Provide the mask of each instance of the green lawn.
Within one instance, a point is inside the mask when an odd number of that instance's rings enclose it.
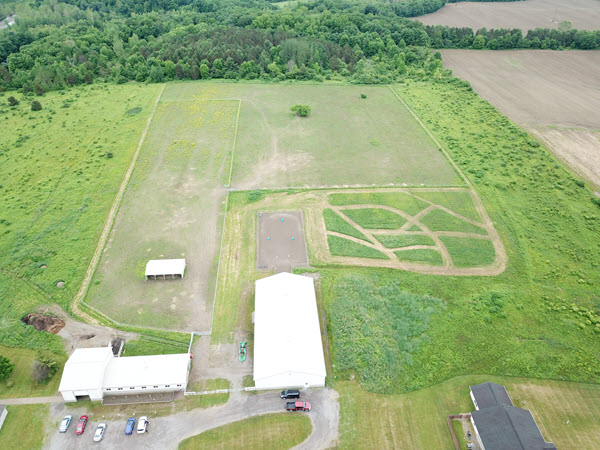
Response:
[[[330,204],[335,206],[364,204],[381,205],[387,206],[398,209],[412,215],[416,214],[429,204],[407,193],[362,192],[360,193],[336,193],[328,195],[328,200]],[[421,196],[420,191],[418,196]]]
[[[344,209],[342,212],[359,225],[367,229],[397,229],[406,223],[406,219],[398,214],[384,209],[376,208],[364,208],[362,209]]]
[[[447,415],[470,412],[475,409],[469,395],[469,386],[490,380],[505,385],[515,405],[531,411],[545,439],[552,442],[559,448],[595,448],[600,439],[600,424],[597,419],[600,409],[600,386],[576,383],[478,375],[456,377],[431,387],[407,394],[383,395],[367,393],[355,382],[335,383],[340,395],[340,448],[412,448],[417,442],[420,448],[454,449],[446,419]]]
[[[165,101],[221,99],[238,99],[242,102],[234,161],[232,186],[240,189],[361,185],[435,185],[465,185],[462,180],[433,142],[386,86],[362,86],[300,83],[286,84],[201,82],[171,84],[163,97]],[[299,103],[311,105],[311,115],[306,118],[299,118],[289,111],[290,106]],[[360,93],[367,94],[368,98],[360,99]]]
[[[414,193],[421,199],[426,200],[438,205],[443,206],[463,216],[479,222],[481,219],[473,203],[472,197],[470,192],[462,191],[448,191],[444,192],[440,191],[420,191]]]
[[[32,350],[19,348],[11,348],[0,345],[0,355],[9,358],[15,366],[12,373],[9,378],[0,382],[0,398],[23,397],[37,397],[52,396],[56,394],[62,374],[62,369],[67,358],[63,355],[54,355],[60,363],[60,370],[48,382],[39,384],[34,381],[31,377],[31,367],[36,358],[36,352]],[[9,382],[13,383],[13,386],[9,388],[7,384]]]
[[[376,249],[359,244],[353,241],[329,234],[327,238],[331,255],[338,256],[343,256],[364,258],[385,259],[389,258],[383,253]]]
[[[414,249],[408,250],[398,251],[394,252],[400,261],[415,262],[419,262],[434,265],[442,265],[443,261],[442,257],[439,251],[435,249]],[[477,264],[472,264],[466,263],[470,266],[474,266]]]
[[[398,248],[411,246],[418,245],[435,245],[435,243],[431,237],[424,235],[409,234],[399,235],[385,235],[375,235],[376,239],[380,242],[387,248]]]
[[[38,99],[44,108],[38,112],[30,111],[30,100],[17,95],[22,104],[10,109],[2,99],[0,110],[0,127],[3,131],[0,146],[0,229],[0,298],[8,300],[0,302],[0,315],[4,320],[0,330],[0,344],[33,348],[43,347],[57,352],[62,351],[62,343],[57,336],[38,332],[19,323],[20,318],[40,304],[57,302],[66,309],[78,290],[95,248],[107,215],[132,157],[160,86],[154,85],[126,84],[118,86],[98,85],[75,88],[46,94]],[[142,108],[137,115],[128,115],[127,111],[136,107]],[[65,281],[63,289],[56,286],[57,281]]]
[[[179,449],[254,449],[258,450],[267,449],[288,449],[302,442],[312,433],[312,425],[307,415],[303,414],[276,413],[255,417],[216,428],[184,440],[179,445]]]
[[[162,340],[151,340],[148,338],[142,338],[144,339],[132,340],[126,342],[123,349],[122,356],[139,356],[146,355],[169,354],[187,353],[188,345],[184,344],[179,344],[175,342],[171,342]]]
[[[7,449],[41,449],[44,443],[45,429],[49,414],[49,405],[33,405],[7,406],[8,413],[0,432],[0,448]],[[26,428],[22,425],[26,423]]]
[[[456,231],[468,233],[475,233],[485,235],[487,234],[487,230],[467,222],[440,209],[434,209],[422,218],[420,221],[432,231]]]
[[[364,240],[368,242],[368,239],[357,229],[353,226],[348,223],[347,221],[334,211],[330,209],[323,209],[323,216],[325,223],[326,228],[328,231],[332,231],[351,236]]]
[[[479,239],[472,239],[459,237],[441,236],[440,238],[449,252],[453,262],[456,267],[472,267],[485,266],[491,264],[495,258],[495,250],[491,241]]]

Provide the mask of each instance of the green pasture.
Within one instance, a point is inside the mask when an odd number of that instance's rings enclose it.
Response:
[[[413,234],[391,235],[382,234],[380,235],[375,235],[376,239],[380,242],[387,248],[396,248],[407,247],[417,245],[430,245],[432,246],[436,244],[431,237],[425,235]]]
[[[0,127],[2,134],[0,145],[0,295],[0,302],[0,342],[7,345],[34,348],[43,347],[58,352],[63,351],[59,337],[40,333],[20,323],[19,318],[45,303],[57,303],[66,310],[79,287],[96,246],[107,215],[135,150],[160,86],[130,84],[125,86],[94,85],[55,92],[36,98],[42,105],[42,111],[32,112],[30,106],[33,98],[15,94],[20,103],[17,107],[9,107],[4,94],[0,98]],[[133,108],[141,108],[136,115],[126,113]],[[60,280],[65,283],[63,289],[55,286]]]
[[[423,263],[426,264],[439,266],[443,264],[443,259],[441,254],[438,250],[431,248],[433,249],[412,249],[399,251],[395,251],[394,253],[400,261]],[[476,266],[476,264],[472,264],[469,262],[467,262],[467,266]],[[491,262],[493,261],[493,254]]]
[[[327,239],[330,253],[335,256],[343,256],[363,258],[388,259],[386,255],[378,250],[335,235],[328,235]]]
[[[224,185],[228,183],[239,101],[206,101],[186,102],[168,101],[163,98],[155,114],[108,243],[92,282],[86,302],[116,321],[133,325],[169,329],[203,331],[209,329],[222,223],[222,202],[226,199]],[[145,281],[144,272],[148,259],[186,258],[187,267],[184,279]],[[168,97],[170,90],[168,86],[164,93]]]
[[[298,414],[276,413],[254,417],[209,430],[203,433],[184,440],[179,445],[179,449],[254,449],[258,450],[291,448],[303,442],[312,432],[312,423],[306,414]]]
[[[239,189],[365,185],[465,185],[462,180],[426,133],[386,86],[357,86],[326,84],[287,84],[215,83],[173,83],[163,97],[165,101],[220,99],[240,99],[241,107],[234,161],[232,186]],[[298,103],[311,105],[311,115],[306,118],[296,117],[288,108]],[[367,98],[361,99],[361,93],[367,94]]]

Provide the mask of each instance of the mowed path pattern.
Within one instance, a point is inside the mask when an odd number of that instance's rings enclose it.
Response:
[[[442,54],[445,68],[453,70],[454,75],[469,81],[476,92],[495,106],[512,120],[537,136],[561,159],[575,171],[600,186],[600,78],[600,51],[550,51],[536,50],[502,51],[442,50]]]
[[[570,21],[574,29],[595,30],[600,22],[600,8],[597,0],[527,0],[525,1],[495,2],[467,2],[449,3],[434,13],[413,18],[427,25],[443,25],[460,28],[467,27],[477,30],[484,27],[488,29],[497,29],[501,28],[529,30],[539,28],[547,28],[556,29],[562,21]]]

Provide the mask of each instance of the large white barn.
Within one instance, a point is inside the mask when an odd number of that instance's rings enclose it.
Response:
[[[254,340],[254,380],[256,388],[275,388],[325,386],[326,371],[313,278],[286,273],[281,273],[256,281],[255,286]]]
[[[184,391],[187,385],[190,365],[190,353],[179,354],[123,357],[114,357],[111,346],[99,348],[86,348],[76,349],[66,363],[61,380],[59,391],[66,402],[73,402],[86,397],[93,401],[101,401],[105,395],[132,394],[142,394],[160,392],[169,392]]]

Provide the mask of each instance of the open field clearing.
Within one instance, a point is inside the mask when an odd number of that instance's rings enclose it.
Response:
[[[600,386],[586,384],[479,375],[454,378],[429,388],[406,394],[394,395],[378,395],[368,393],[352,382],[335,383],[340,395],[340,448],[412,448],[417,442],[421,448],[454,449],[446,419],[447,415],[474,411],[474,407],[469,394],[469,386],[487,381],[504,384],[515,406],[530,410],[546,440],[551,441],[559,448],[595,448],[600,440],[600,426],[597,420],[600,409]]]
[[[460,28],[467,27],[477,30],[481,28],[494,29],[504,28],[528,30],[538,28],[557,29],[562,21],[570,21],[574,29],[591,30],[597,29],[600,22],[600,11],[597,0],[525,0],[527,1],[503,2],[467,2],[449,3],[434,13],[414,18],[427,25],[443,25]]]
[[[304,414],[277,413],[254,417],[243,421],[234,423],[210,430],[182,441],[179,445],[179,449],[254,449],[258,450],[265,449],[274,449],[291,448],[303,442],[312,432],[312,426],[309,418]]]
[[[242,101],[234,160],[232,187],[237,189],[385,185],[465,185],[434,143],[388,88],[383,86],[316,85],[312,84],[276,85],[239,83],[183,83],[171,85],[162,98],[166,101],[175,100],[236,99]],[[311,105],[311,114],[306,118],[296,117],[288,108],[297,103]]]
[[[222,209],[229,172],[239,101],[204,101],[185,102],[167,101],[162,99],[158,107],[105,250],[96,272],[86,301],[113,319],[123,323],[170,329],[206,331],[210,328],[215,273],[219,249]],[[172,280],[145,280],[144,271],[148,259],[186,258],[187,267],[185,278]]]
[[[44,108],[36,113],[30,110],[31,99],[15,94],[21,104],[12,108],[7,106],[6,97],[0,98],[0,126],[2,133],[0,150],[0,298],[12,300],[0,302],[0,342],[10,345],[34,348],[46,346],[56,352],[64,351],[59,338],[21,325],[20,318],[40,304],[56,302],[66,309],[79,287],[94,251],[108,212],[132,157],[160,86],[131,84],[126,86],[93,86],[52,93],[38,98]],[[56,286],[63,281],[63,288]]]
[[[455,75],[469,81],[477,92],[515,122],[525,127],[546,143],[553,152],[576,172],[600,186],[600,113],[600,77],[600,51],[496,51],[442,50],[444,67],[451,69]]]

